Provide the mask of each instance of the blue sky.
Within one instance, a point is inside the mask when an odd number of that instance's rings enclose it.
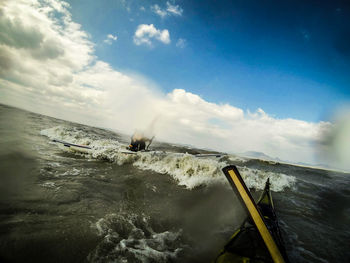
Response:
[[[166,9],[166,1],[90,1],[69,1],[73,18],[77,22],[88,32],[95,43],[96,55],[117,69],[141,74],[156,82],[165,93],[179,87],[202,96],[204,99],[218,103],[228,103],[247,110],[254,111],[258,108],[263,108],[265,112],[278,118],[295,118],[314,122],[327,119],[334,109],[348,101],[350,97],[350,34],[350,22],[349,3],[338,1],[321,2],[315,1],[266,1],[174,1],[169,3],[179,6],[183,11],[181,16],[171,15],[162,18],[151,10],[156,3],[161,9]],[[171,43],[167,45],[159,42],[152,47],[145,45],[136,46],[133,42],[133,36],[138,24],[153,24],[156,28],[169,30]],[[110,32],[119,38],[111,45],[102,42]],[[179,38],[185,39],[185,48],[177,48],[176,43]]]
[[[340,107],[348,104],[350,97],[350,7],[346,2],[330,1],[240,1],[128,1],[124,0],[104,1],[23,0],[19,1],[3,0],[0,7],[0,102],[58,118],[120,131],[130,134],[137,130],[147,131],[152,127],[152,133],[158,140],[235,153],[256,151],[291,162],[330,163],[321,156],[327,147],[326,142],[337,129],[332,114]],[[344,139],[339,139],[337,144],[348,150],[350,142],[344,143]]]

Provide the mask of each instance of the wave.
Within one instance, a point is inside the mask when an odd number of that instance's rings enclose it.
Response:
[[[122,165],[127,163],[144,170],[151,170],[163,174],[167,174],[173,177],[179,184],[184,186],[189,189],[193,189],[200,186],[214,184],[218,183],[227,184],[226,178],[222,174],[221,169],[233,161],[242,161],[239,163],[243,164],[247,161],[234,155],[218,159],[206,158],[198,158],[193,155],[186,153],[175,153],[158,151],[150,152],[140,152],[133,154],[124,154],[125,146],[117,141],[110,139],[101,139],[94,137],[81,130],[74,128],[59,126],[48,129],[42,130],[41,134],[52,139],[57,139],[77,144],[89,145],[92,149],[84,155],[85,157],[110,161]],[[263,189],[267,178],[271,177],[271,189],[274,191],[282,191],[287,187],[291,187],[295,182],[295,177],[283,174],[249,168],[245,166],[238,166],[244,180],[249,188],[254,188],[259,190]],[[59,145],[64,151],[70,151],[70,148]]]
[[[226,163],[211,159],[196,158],[195,156],[188,154],[182,154],[168,153],[163,155],[148,153],[142,153],[134,163],[134,165],[144,170],[152,170],[159,173],[171,175],[175,180],[179,182],[179,185],[183,185],[190,189],[203,185],[207,185],[215,182],[222,181],[223,178],[221,170],[226,164]]]
[[[273,191],[278,192],[282,191],[286,188],[290,188],[295,184],[296,180],[295,176],[288,175],[281,173],[277,173],[269,171],[260,170],[246,167],[239,167],[238,168],[246,184],[250,188],[254,188],[258,190],[263,190],[266,180],[270,177],[271,189]]]
[[[140,215],[121,213],[116,214],[110,214],[98,220],[94,226],[97,231],[99,236],[103,237],[102,240],[94,250],[88,257],[88,261],[93,262],[169,262],[176,258],[183,249],[184,246],[181,242],[182,231],[174,232],[169,231],[159,232],[154,231],[149,223],[150,218],[144,215]]]

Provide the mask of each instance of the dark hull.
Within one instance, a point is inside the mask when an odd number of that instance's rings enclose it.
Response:
[[[274,207],[270,189],[270,184],[268,178],[263,192],[260,197],[257,203],[252,200],[256,209],[257,209],[258,213],[272,238],[278,250],[279,257],[272,257],[272,254],[268,248],[266,242],[266,240],[261,233],[260,233],[252,216],[248,216],[244,221],[241,226],[233,235],[215,260],[216,263],[239,262],[289,262],[283,242]],[[236,187],[229,178],[228,178],[234,189],[240,197],[240,194]],[[251,196],[242,179],[240,178],[246,191],[248,191],[248,196],[252,199]],[[228,176],[227,169],[227,166],[224,170],[225,175]],[[238,170],[234,167],[238,177],[240,177]]]

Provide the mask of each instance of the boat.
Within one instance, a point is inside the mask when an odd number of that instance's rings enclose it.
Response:
[[[248,216],[241,225],[234,233],[227,243],[215,259],[214,263],[229,263],[233,262],[238,263],[259,263],[287,263],[289,262],[275,211],[271,193],[269,179],[267,179],[264,189],[256,204],[239,173],[238,169],[234,165],[223,168],[223,171],[231,185],[233,189],[237,194],[244,207],[248,214]]]
[[[70,149],[75,152],[84,153],[88,153],[93,149],[89,146],[85,145],[80,145],[71,143],[56,139],[53,139],[52,142],[63,144],[66,147]]]

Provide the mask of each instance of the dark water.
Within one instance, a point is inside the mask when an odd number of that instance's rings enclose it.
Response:
[[[72,123],[0,105],[0,262],[210,262],[216,255],[245,216],[237,199],[219,169],[228,164],[237,165],[254,196],[258,196],[267,178],[271,177],[275,205],[291,262],[350,262],[350,183],[348,174],[239,158],[232,156],[210,159],[196,158],[186,153],[204,152],[198,149],[155,142],[154,149],[168,152],[130,156],[120,152],[128,141],[127,136],[105,130]],[[80,154],[70,151],[51,142],[53,137],[75,143],[88,144],[95,150],[87,154]]]

